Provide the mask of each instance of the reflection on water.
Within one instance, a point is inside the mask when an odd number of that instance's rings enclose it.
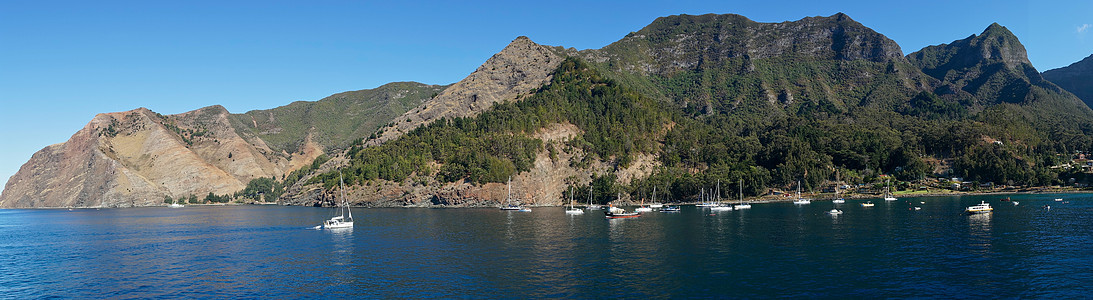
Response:
[[[1083,279],[1093,277],[1093,260],[1084,246],[1093,243],[1090,204],[1075,197],[1048,212],[1040,208],[1052,195],[1021,197],[1022,206],[997,206],[994,214],[960,215],[967,203],[990,198],[933,198],[919,211],[862,208],[854,201],[843,206],[844,214],[831,216],[826,205],[797,206],[786,203],[757,203],[751,210],[716,213],[686,205],[681,213],[649,213],[639,218],[607,220],[602,214],[566,215],[563,208],[538,208],[533,212],[510,212],[493,209],[360,209],[354,212],[356,227],[349,230],[306,230],[328,217],[325,209],[294,207],[206,207],[55,211],[0,211],[0,294],[15,298],[207,298],[305,298],[319,296],[346,298],[757,298],[786,297],[815,298],[916,297],[941,298],[963,295],[977,299],[1007,294],[1025,298],[1081,298],[1090,292]]]

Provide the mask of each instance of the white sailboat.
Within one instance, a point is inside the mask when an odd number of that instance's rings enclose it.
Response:
[[[894,201],[899,200],[891,194],[890,187],[890,181],[886,180],[886,188],[884,196],[884,200],[887,201]]]
[[[599,210],[603,207],[601,205],[595,204],[592,203],[593,199],[592,189],[592,185],[590,183],[589,187],[588,208],[590,210]]]
[[[797,191],[796,194],[796,198],[793,202],[793,204],[798,205],[810,204],[810,199],[804,199],[800,197],[800,181],[798,181]]]
[[[574,208],[573,203],[574,205],[572,186],[570,189],[570,204],[569,208],[565,211],[567,215],[568,214],[583,214],[584,212],[583,210]]]
[[[352,215],[346,195],[344,186],[344,182],[340,174],[339,180],[341,195],[339,205],[338,203],[340,214],[328,220],[325,220],[322,226],[323,229],[353,228],[354,224]]]
[[[507,194],[505,202],[505,205],[501,206],[499,210],[509,210],[526,211],[530,211],[530,209],[525,208],[519,205],[512,203],[511,190],[511,175],[508,180],[507,187]]]
[[[652,207],[650,206],[646,206],[643,204],[644,202],[644,198],[640,207],[634,210],[637,212],[649,212],[653,211]],[[655,189],[656,187],[654,186],[652,197],[654,199],[651,201],[655,202]]]
[[[718,179],[716,191],[716,195],[714,197],[714,201],[715,205],[710,209],[713,211],[731,211],[732,207],[721,202],[720,193],[720,183]]]
[[[835,199],[831,201],[835,204],[841,204],[846,203],[844,199],[839,197],[839,186],[840,182],[838,177],[838,173],[836,172],[835,194]]]
[[[735,207],[736,210],[746,209],[750,209],[751,208],[751,204],[749,203],[745,203],[743,199],[742,188],[742,180],[741,178],[738,185],[739,187],[739,197],[740,201],[739,202]]]

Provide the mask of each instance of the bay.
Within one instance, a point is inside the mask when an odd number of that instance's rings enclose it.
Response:
[[[876,207],[860,207],[861,200],[848,200],[837,218],[824,213],[835,205],[822,200],[798,207],[790,203],[755,204],[751,210],[716,212],[686,205],[681,213],[647,213],[641,218],[606,220],[600,210],[570,217],[560,208],[534,208],[531,213],[491,209],[354,208],[355,229],[334,231],[309,229],[335,213],[327,208],[262,206],[49,210],[0,210],[0,298],[305,298],[328,297],[367,298],[734,298],[800,297],[819,298],[875,297],[988,298],[1006,297],[1083,298],[1092,293],[1087,283],[1093,276],[1093,196],[1082,194],[1061,195],[1012,195],[1017,207],[994,196],[908,198],[890,202],[872,199]],[[962,209],[985,200],[996,208],[992,214],[967,216]]]

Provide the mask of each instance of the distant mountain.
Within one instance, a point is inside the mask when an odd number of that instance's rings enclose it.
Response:
[[[379,128],[404,113],[443,92],[447,86],[428,85],[414,82],[397,82],[383,85],[374,89],[344,92],[332,95],[317,101],[298,101],[288,105],[266,110],[255,110],[233,116],[233,124],[247,138],[258,137],[274,150],[295,153],[309,138],[327,151],[334,149],[343,149],[355,139],[367,138]]]
[[[1093,107],[1093,54],[1084,59],[1068,66],[1043,72],[1042,76],[1046,79],[1054,83],[1078,97],[1082,99],[1087,105]]]
[[[301,101],[273,109],[234,114],[217,105],[185,113],[165,116],[143,108],[125,112],[100,114],[64,143],[49,146],[33,155],[8,182],[0,196],[0,207],[106,207],[163,205],[163,197],[204,199],[208,194],[229,195],[244,189],[250,181],[260,178],[282,178],[286,174],[309,164],[322,154],[344,148],[354,140],[367,138],[381,125],[443,91],[444,87],[408,82],[388,84],[375,89],[339,93],[315,102]]]

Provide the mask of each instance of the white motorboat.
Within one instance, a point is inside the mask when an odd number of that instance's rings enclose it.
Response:
[[[843,213],[842,211],[834,208],[826,213],[833,215],[838,215]]]
[[[167,206],[170,208],[182,208],[186,206],[178,203],[171,203],[171,204]]]
[[[971,206],[967,208],[966,207],[965,213],[972,214],[978,214],[989,213],[993,211],[993,209],[989,204],[984,201],[981,201],[981,203],[977,205]]]
[[[874,204],[870,201],[871,202],[862,203],[861,206],[864,207],[873,207],[876,205]]]

